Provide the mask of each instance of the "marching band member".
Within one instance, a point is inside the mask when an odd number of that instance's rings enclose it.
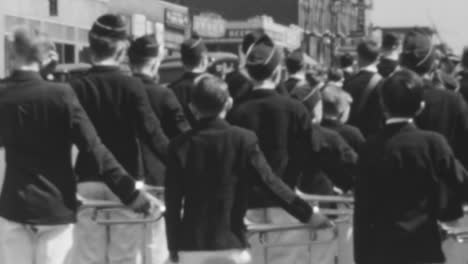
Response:
[[[12,49],[14,70],[11,76],[0,83],[0,146],[5,147],[7,165],[4,185],[0,198],[0,264],[59,264],[68,263],[68,257],[72,256],[73,224],[76,219],[78,204],[76,196],[76,181],[71,162],[71,148],[74,143],[96,168],[96,176],[115,198],[139,212],[147,211],[152,206],[149,199],[135,188],[135,182],[109,151],[99,138],[97,133],[73,91],[68,85],[48,82],[43,80],[39,72],[41,67],[49,58],[52,45],[46,35],[35,30],[19,29],[14,32]]]
[[[111,14],[107,14],[98,18],[94,23],[89,34],[89,42],[93,60],[93,66],[85,76],[72,80],[71,85],[106,146],[133,176],[141,178],[140,151],[137,143],[139,139],[154,152],[161,160],[165,159],[168,141],[162,130],[160,122],[151,108],[145,88],[139,79],[128,75],[119,67],[126,57],[128,44],[127,25],[121,16]],[[136,263],[138,255],[142,228],[138,226],[111,226],[110,231],[110,240],[106,236],[106,227],[96,224],[91,219],[93,210],[84,210],[80,213],[75,234],[76,242],[76,254],[75,263],[102,264],[108,259],[112,263]],[[102,182],[98,168],[94,162],[90,160],[86,152],[80,152],[75,169],[79,179],[78,192],[85,199],[115,201],[116,198]],[[109,214],[111,218],[126,219],[134,219],[137,215],[123,210],[116,210]]]
[[[224,119],[233,103],[226,84],[215,76],[200,76],[192,92],[190,107],[198,121],[192,130],[174,139],[169,146],[168,174],[166,182],[167,226],[168,243],[172,262],[192,264],[215,263],[251,263],[251,256],[247,250],[248,244],[245,234],[244,218],[248,206],[249,194],[252,185],[268,191],[289,213],[304,223],[309,222],[318,227],[327,223],[326,217],[312,212],[311,206],[296,196],[293,191],[276,176],[269,166],[258,145],[257,138],[253,132],[229,124]]]

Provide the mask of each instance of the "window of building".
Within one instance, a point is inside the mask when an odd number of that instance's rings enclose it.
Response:
[[[49,0],[49,15],[52,16],[58,16],[58,0]]]
[[[57,52],[59,56],[59,63],[75,63],[75,46],[70,44],[58,43],[56,43],[56,46]]]

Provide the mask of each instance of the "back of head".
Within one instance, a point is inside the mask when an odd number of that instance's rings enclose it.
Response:
[[[155,35],[147,35],[136,39],[132,42],[128,51],[128,54],[130,62],[133,66],[139,66],[144,65],[147,61],[159,57],[159,52],[160,46],[157,41]]]
[[[207,49],[202,39],[197,36],[193,36],[193,37],[186,40],[181,44],[181,56],[182,62],[185,66],[190,68],[194,68],[200,65],[206,55],[207,51]]]
[[[371,39],[364,39],[358,44],[357,48],[357,52],[360,64],[361,63],[372,63],[376,62],[379,56],[380,50],[379,46],[377,42]]]
[[[354,65],[355,61],[354,57],[349,53],[346,53],[341,56],[340,57],[340,66],[341,68],[345,68],[352,67]]]
[[[328,80],[331,81],[336,82],[343,81],[344,77],[344,75],[343,70],[342,70],[338,68],[332,67],[328,72]]]
[[[295,74],[305,68],[305,64],[304,62],[305,56],[304,52],[300,49],[298,49],[290,53],[286,59],[286,66],[289,74]]]
[[[20,60],[24,63],[30,64],[31,63],[41,63],[48,56],[50,52],[55,50],[55,46],[48,36],[37,29],[23,27],[19,27],[14,31],[13,36],[13,54],[15,58]]]
[[[397,72],[386,80],[383,84],[381,92],[384,105],[386,111],[390,116],[399,117],[412,117],[416,115],[421,106],[421,102],[423,102],[424,82],[417,74],[407,69],[404,69]]]
[[[256,31],[250,32],[243,38],[243,40],[241,45],[241,49],[243,53],[244,54],[248,54],[251,49],[257,41],[265,35],[265,34],[263,30],[254,30]]]
[[[195,82],[195,86],[192,92],[192,100],[191,104],[196,108],[196,110],[205,116],[216,116],[224,110],[226,103],[230,100],[230,96],[227,85],[224,81],[217,77],[209,74],[205,74],[197,78]]]
[[[431,37],[423,32],[416,29],[407,33],[404,40],[403,45],[403,49],[402,53],[400,57],[400,62],[402,66],[412,70],[417,73],[421,75],[428,73],[432,70],[434,65],[435,59],[435,52],[432,41]]]
[[[127,30],[127,25],[125,20],[122,16],[113,14],[106,14],[99,17],[94,23],[88,35],[90,47],[94,57],[99,60],[109,58],[115,55],[120,49],[124,48],[126,44],[128,39]]]
[[[340,88],[332,85],[329,85],[323,89],[322,93],[323,111],[325,116],[337,118],[349,108],[352,102],[352,97],[348,93],[344,91]]]
[[[246,68],[250,76],[256,81],[263,81],[273,76],[281,62],[283,57],[281,52],[278,47],[276,47],[272,40],[266,35],[265,35],[256,42],[247,55]]]

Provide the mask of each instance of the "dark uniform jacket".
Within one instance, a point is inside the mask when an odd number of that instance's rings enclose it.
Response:
[[[258,146],[257,138],[254,133],[241,128],[229,125],[226,121],[216,118],[201,120],[194,129],[178,137],[171,142],[169,149],[169,158],[165,193],[167,209],[166,220],[169,251],[206,251],[248,248],[245,236],[244,218],[247,208],[249,188],[253,185],[266,190],[274,196],[278,202],[290,213],[303,222],[307,222],[312,214],[310,206],[295,195],[293,191],[274,175]]]
[[[364,70],[362,70],[345,82],[343,89],[349,93],[353,97],[353,102],[350,115],[349,124],[359,128],[363,135],[367,137],[378,131],[381,126],[382,121],[382,110],[379,98],[378,89],[374,89],[369,95],[360,112],[358,108],[361,104],[366,90],[372,78],[376,73]]]
[[[301,81],[299,79],[292,77],[290,77],[285,81],[283,85],[288,94],[290,94],[298,84],[300,84]]]
[[[235,104],[239,104],[243,102],[251,91],[252,91],[253,86],[252,82],[246,74],[241,72],[238,70],[227,74],[225,80],[228,85],[228,87],[230,94],[233,99]]]
[[[455,157],[445,139],[437,133],[420,130],[415,125],[407,123],[398,123],[387,126],[374,137],[369,139],[360,155],[359,171],[355,193],[355,219],[354,224],[355,240],[355,256],[357,264],[368,263],[441,263],[445,260],[441,248],[441,237],[437,220],[454,220],[463,215],[461,199],[462,201],[463,186],[467,173]]]
[[[256,133],[259,140],[259,144],[275,174],[283,180],[290,188],[296,188],[301,172],[309,167],[311,162],[306,162],[306,159],[313,157],[310,139],[311,127],[311,119],[305,107],[298,101],[279,94],[274,90],[260,89],[255,89],[250,94],[248,100],[234,108],[227,119],[233,124],[251,130]],[[269,193],[255,187],[251,199],[250,207],[255,208],[273,207],[278,205],[277,200]]]
[[[418,126],[422,129],[434,131],[440,133],[445,136],[449,144],[452,148],[456,156],[466,168],[468,164],[468,107],[462,96],[454,92],[443,89],[436,89],[428,82],[424,95],[424,99],[426,106],[421,115],[417,117],[416,122]]]
[[[344,124],[336,120],[328,119],[323,119],[321,125],[326,128],[330,129],[339,133],[350,146],[357,152],[359,152],[361,147],[365,143],[365,139],[360,130],[356,127],[346,124]]]
[[[17,71],[0,84],[0,146],[5,147],[7,165],[4,184],[0,199],[0,216],[11,221],[27,224],[42,225],[54,225],[74,222],[77,208],[76,191],[76,181],[73,171],[71,160],[71,145],[74,144],[87,155],[88,160],[95,166],[102,180],[126,203],[133,201],[137,194],[134,187],[134,182],[117,162],[113,156],[101,142],[95,130],[69,85],[45,82],[37,72]]]
[[[148,76],[138,74],[137,76],[144,84],[152,108],[161,122],[162,128],[164,132],[169,138],[173,138],[190,129],[190,126],[185,116],[184,112],[173,91],[156,83],[155,81]],[[155,186],[162,186],[165,172],[165,165],[151,150],[151,149],[142,142],[141,145],[143,165],[144,165],[144,172],[146,183]]]
[[[463,71],[458,74],[459,86],[459,92],[463,97],[468,104],[468,71]]]
[[[302,192],[310,194],[330,195],[335,193],[334,188],[335,186],[345,191],[347,191],[353,188],[358,158],[357,154],[347,142],[335,131],[313,124],[311,132],[311,139],[314,157],[310,160],[314,165],[312,171],[302,175],[299,188]]]
[[[84,76],[71,82],[72,86],[103,142],[115,156],[120,163],[135,177],[141,177],[143,173],[141,163],[140,151],[138,143],[138,139],[151,148],[153,152],[163,159],[166,153],[168,141],[162,130],[160,122],[151,108],[145,88],[140,80],[134,77],[128,76],[115,66],[95,66]],[[76,165],[76,172],[80,177],[80,181],[98,181],[97,168],[87,155],[80,153]]]
[[[185,115],[192,127],[195,123],[195,119],[189,107],[189,105],[191,102],[192,95],[192,91],[195,86],[195,79],[201,75],[201,73],[185,72],[179,79],[169,85],[169,88],[173,91],[180,103],[184,110]]]

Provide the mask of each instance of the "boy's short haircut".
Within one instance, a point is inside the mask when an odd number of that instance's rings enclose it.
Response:
[[[207,51],[207,49],[202,39],[198,37],[192,37],[192,38],[185,40],[181,45],[181,59],[183,64],[188,67],[195,67],[199,66],[206,55]]]
[[[322,96],[323,108],[324,115],[334,117],[338,117],[348,108],[349,108],[352,102],[352,98],[350,94],[338,87],[332,86],[326,86],[322,92]]]
[[[304,52],[300,49],[293,51],[286,59],[286,67],[289,74],[294,74],[304,69],[305,65],[304,59],[305,55]]]
[[[344,75],[343,70],[342,70],[338,68],[332,67],[328,72],[328,79],[329,81],[338,82],[343,80],[344,79]]]
[[[364,61],[373,62],[377,61],[378,58],[380,53],[380,49],[378,45],[374,40],[370,39],[364,39],[358,44],[357,49],[357,53],[360,58],[366,60]]]
[[[228,86],[223,80],[213,75],[208,74],[204,74],[195,80],[195,86],[192,92],[192,105],[199,111],[205,114],[213,115],[214,116],[219,114],[223,110],[226,103],[230,97]]]
[[[340,58],[340,67],[342,68],[346,68],[350,67],[354,65],[355,61],[354,57],[349,53],[344,53]]]
[[[49,52],[55,50],[55,45],[49,38],[46,34],[34,28],[19,27],[14,30],[13,37],[13,48],[16,55],[24,59],[28,63],[40,62],[47,56]]]
[[[414,72],[410,70],[404,69],[397,72],[389,78],[383,83],[381,91],[383,103],[386,111],[392,116],[399,117],[413,117],[420,108],[423,97],[424,84],[422,79]]]
[[[88,36],[90,48],[94,55],[98,59],[105,59],[114,56],[119,49],[128,42],[127,25],[123,17],[118,15],[110,14],[105,14],[98,18],[94,23],[90,31]]]

